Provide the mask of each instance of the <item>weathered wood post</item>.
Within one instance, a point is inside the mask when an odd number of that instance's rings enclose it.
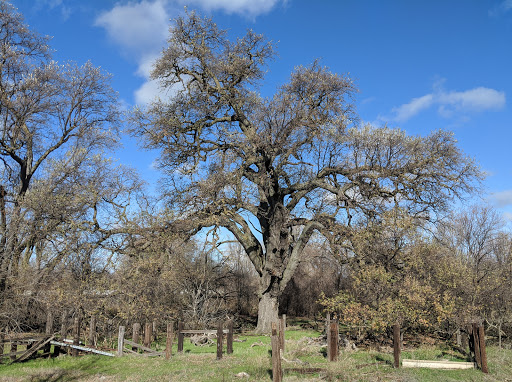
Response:
[[[279,337],[280,349],[284,354],[285,346],[285,322],[283,316],[280,320],[279,318]]]
[[[158,327],[157,322],[156,320],[153,320],[152,325],[152,339],[155,343],[157,340],[158,333],[157,331]]]
[[[231,320],[229,320],[227,324],[228,329],[227,338],[227,354],[232,354],[233,352],[233,337],[234,333],[233,328],[233,321]]]
[[[1,364],[3,359],[2,356],[4,353],[4,335],[1,331],[0,333],[0,364]]]
[[[123,355],[124,342],[125,328],[124,326],[119,326],[118,339],[118,344],[117,355],[118,357],[122,357]]]
[[[333,362],[337,361],[338,355],[338,342],[339,332],[338,321],[336,320],[331,320],[330,325],[330,338],[328,339],[330,352],[328,355],[329,361]]]
[[[18,344],[16,341],[11,341],[10,344],[10,353],[14,353],[17,352]],[[16,359],[16,355],[15,354],[11,354],[10,356],[10,360],[13,361]]]
[[[51,335],[53,331],[53,315],[52,311],[48,308],[46,318],[45,334],[47,335]]]
[[[106,338],[108,338],[109,345],[113,346],[113,325],[113,321],[112,319],[108,319],[106,325]]]
[[[221,321],[219,321],[217,328],[217,360],[218,360],[222,359],[223,347],[223,322]]]
[[[65,339],[67,335],[67,313],[65,310],[62,312],[61,319],[61,329],[60,331],[61,339]]]
[[[48,305],[47,308],[47,313],[46,320],[45,333],[48,337],[52,334],[53,330],[53,314]],[[43,348],[43,353],[50,353],[51,348],[51,344],[49,343]]]
[[[166,359],[169,360],[172,354],[172,348],[174,333],[174,322],[170,321],[167,325],[166,347],[165,356]]]
[[[274,321],[272,324],[271,346],[272,352],[272,374],[273,382],[282,382],[282,375],[281,360],[279,344],[279,338],[277,334],[277,326]]]
[[[330,317],[331,319],[330,313],[327,313],[326,318],[326,333],[327,351],[327,357],[329,360],[330,354]]]
[[[181,353],[183,352],[184,338],[183,329],[184,331],[184,325],[182,321],[181,320],[178,324],[178,352]]]
[[[148,322],[147,321],[145,325],[144,340],[144,346],[149,348],[151,347],[152,339],[152,323]]]
[[[400,345],[400,325],[396,322],[393,326],[393,342],[394,368],[399,368],[400,366],[400,350],[401,352]]]
[[[481,368],[482,372],[487,374],[488,372],[487,357],[486,352],[485,339],[485,335],[484,326],[480,325],[478,329],[479,344],[480,354],[481,364]]]
[[[88,336],[88,340],[87,342],[89,346],[96,346],[96,317],[93,313],[90,318],[90,324]]]
[[[137,345],[139,342],[139,337],[140,327],[141,327],[140,323],[134,323],[133,326],[132,342],[136,343]],[[136,346],[132,346],[132,350],[134,351],[138,351],[138,349]]]
[[[64,310],[61,315],[61,327],[60,332],[61,340],[65,339],[67,334],[67,327],[66,322],[67,318],[67,314],[66,310]],[[54,348],[54,356],[58,356],[62,351],[60,346],[55,345]]]
[[[79,345],[80,331],[80,319],[78,315],[77,313],[77,315],[74,319],[73,330],[73,344],[77,346]],[[80,350],[73,348],[71,354],[72,352],[72,356],[77,357]]]

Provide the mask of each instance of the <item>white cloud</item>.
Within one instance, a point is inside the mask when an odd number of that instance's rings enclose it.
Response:
[[[512,205],[512,190],[507,190],[505,191],[497,192],[491,194],[491,198],[498,207],[504,207],[510,205]]]
[[[150,102],[156,98],[160,96],[161,90],[160,90],[158,82],[153,80],[148,80],[142,84],[134,93],[135,103],[138,104],[146,104]]]
[[[409,102],[398,107],[392,109],[393,116],[390,119],[397,122],[404,122],[415,116],[421,112],[435,105],[438,107],[437,111],[443,117],[448,118],[462,114],[462,119],[468,118],[465,114],[478,112],[498,110],[502,109],[506,103],[506,97],[505,92],[485,87],[479,87],[464,91],[446,91],[437,82],[434,86],[434,92],[413,99]]]
[[[194,4],[206,10],[222,10],[229,14],[236,13],[253,17],[262,14],[269,12],[275,5],[281,2],[287,3],[286,1],[278,0],[193,0],[185,2],[188,4]]]
[[[148,55],[153,55],[160,50],[165,42],[167,36],[169,24],[169,16],[166,9],[165,2],[158,0],[150,2],[145,0],[137,3],[118,4],[109,11],[103,13],[95,20],[95,25],[105,28],[110,39],[120,46],[126,54],[135,55],[137,60],[145,60]]]
[[[447,92],[442,92],[437,95],[437,102],[443,107],[453,106],[455,109],[464,110],[482,111],[489,110],[498,110],[504,107],[506,98],[504,92],[484,87],[480,87],[462,92],[458,92],[454,91],[446,93]]]
[[[143,0],[118,3],[110,10],[99,15],[95,21],[95,25],[105,29],[109,38],[119,47],[123,53],[138,64],[137,74],[146,81],[133,93],[136,103],[148,103],[153,99],[162,95],[157,83],[150,80],[150,75],[153,64],[159,56],[162,49],[165,45],[171,19],[178,14],[177,4],[185,4],[184,0]],[[287,0],[190,0],[185,2],[189,5],[195,5],[209,11],[214,10],[219,10],[229,13],[236,13],[252,17],[268,12],[278,3],[286,3]],[[39,0],[59,4],[63,0]]]
[[[427,95],[413,99],[408,103],[392,109],[395,114],[394,120],[401,122],[409,119],[423,110],[428,108],[432,105],[434,96],[431,94],[427,94]]]
[[[125,4],[118,3],[114,8],[101,14],[95,21],[95,25],[105,29],[110,39],[121,48],[122,52],[130,58],[137,62],[138,66],[136,74],[146,81],[134,93],[135,103],[144,104],[149,102],[160,95],[160,90],[158,84],[150,79],[150,74],[154,63],[165,44],[170,23],[170,8],[167,1],[162,0],[149,1],[145,0],[140,2],[132,2]]]

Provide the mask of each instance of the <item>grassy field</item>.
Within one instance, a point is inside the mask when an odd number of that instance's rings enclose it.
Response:
[[[270,337],[241,335],[237,338],[245,342],[234,342],[234,354],[217,361],[215,355],[216,349],[215,345],[207,347],[195,347],[186,340],[184,354],[175,355],[168,361],[162,358],[149,358],[133,356],[114,358],[99,356],[81,356],[77,358],[63,356],[53,359],[39,359],[12,365],[0,365],[0,381],[103,381],[107,382],[120,381],[203,381],[211,382],[232,381],[271,381]],[[320,335],[316,331],[288,330],[286,334],[286,349],[283,362],[284,381],[496,381],[512,381],[512,351],[488,347],[488,357],[490,373],[486,375],[477,370],[462,370],[458,371],[415,369],[392,369],[393,358],[391,350],[381,352],[364,350],[341,352],[338,362],[330,363],[326,361],[325,351],[308,339]],[[457,354],[445,349],[434,347],[423,347],[416,350],[405,350],[402,354],[402,358],[458,360]],[[247,373],[250,377],[238,377],[238,373]]]

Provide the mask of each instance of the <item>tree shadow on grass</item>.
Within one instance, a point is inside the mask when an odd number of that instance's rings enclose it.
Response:
[[[35,370],[27,376],[27,380],[31,382],[54,382],[75,381],[82,380],[93,377],[90,370],[94,370],[95,374],[99,374],[108,370],[108,366],[98,367],[99,359],[98,357],[86,357],[77,364],[70,365],[56,366],[52,368]]]

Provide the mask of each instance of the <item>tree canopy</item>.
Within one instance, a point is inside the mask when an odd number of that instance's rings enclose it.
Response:
[[[350,227],[361,217],[376,219],[386,210],[398,207],[411,215],[427,218],[430,212],[445,208],[451,199],[471,190],[480,173],[478,167],[458,149],[452,133],[438,130],[425,137],[411,136],[398,129],[363,125],[358,120],[352,103],[356,87],[350,77],[334,73],[317,63],[295,68],[287,83],[279,87],[271,98],[258,94],[258,86],[264,78],[266,66],[275,54],[274,44],[252,31],[234,41],[210,19],[191,13],[177,20],[170,30],[168,45],[155,65],[152,75],[167,92],[167,97],[156,100],[147,107],[136,109],[133,116],[134,134],[143,138],[145,147],[162,150],[158,165],[168,174],[165,192],[170,203],[182,212],[182,223],[193,233],[202,227],[223,227],[229,230],[246,251],[260,278],[258,331],[268,331],[278,312],[277,299],[294,273],[305,247],[316,233],[339,243],[350,238]]]
[[[52,269],[71,253],[86,252],[89,256],[92,249],[111,235],[109,230],[100,228],[100,222],[119,220],[123,211],[122,200],[138,183],[134,176],[120,167],[114,170],[112,162],[104,153],[115,148],[119,141],[120,114],[116,94],[110,86],[110,75],[88,62],[82,65],[71,62],[60,64],[52,60],[48,39],[30,30],[19,13],[7,1],[0,1],[0,224],[0,296],[5,297],[9,277],[14,279],[21,264],[27,266],[33,259],[39,269]]]

